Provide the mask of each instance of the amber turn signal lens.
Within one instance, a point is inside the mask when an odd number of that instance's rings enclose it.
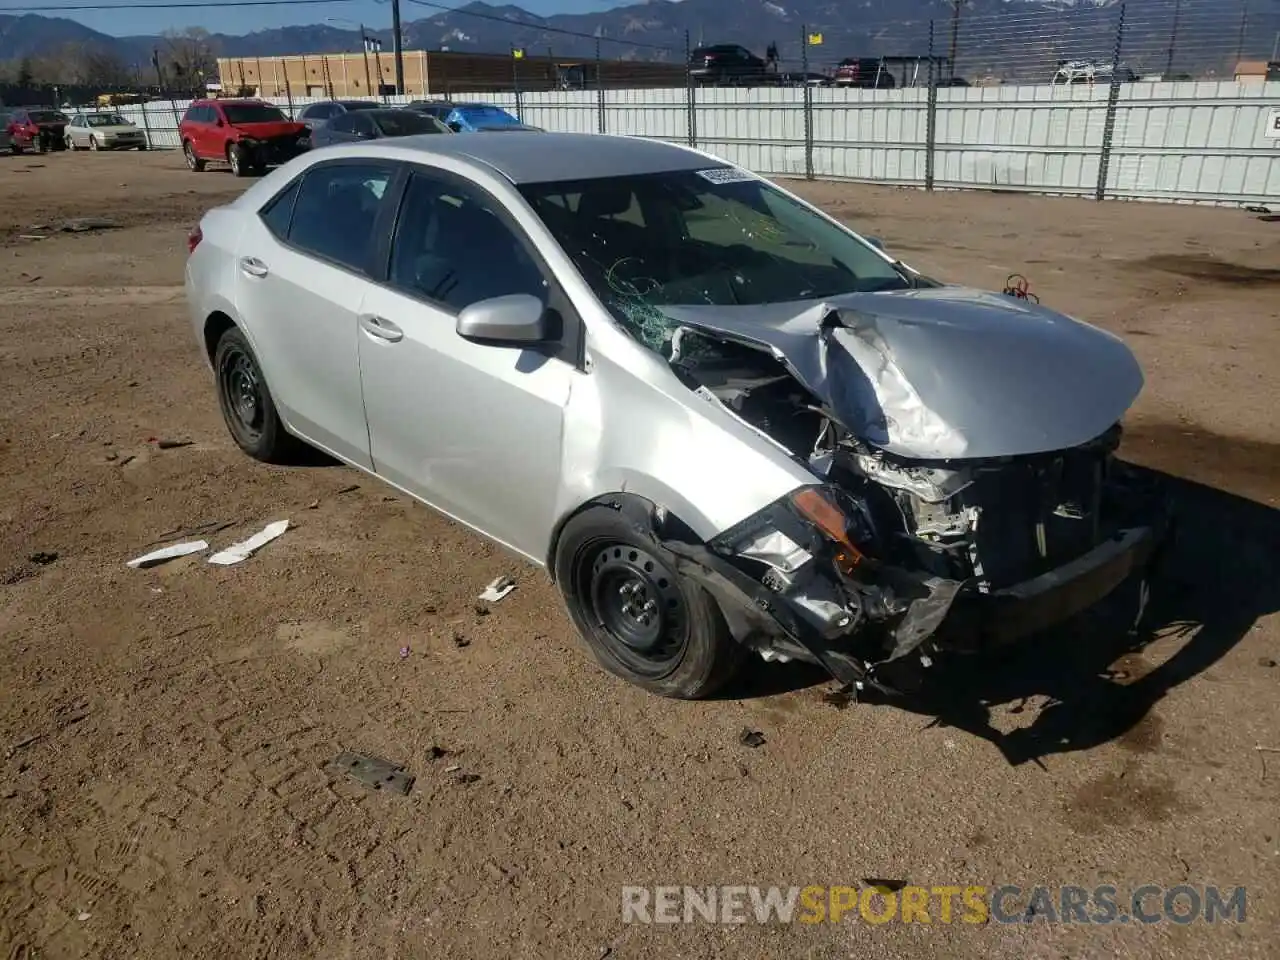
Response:
[[[849,570],[859,565],[865,557],[862,553],[848,538],[848,522],[842,511],[820,489],[808,487],[793,495],[792,502],[797,509],[831,540],[843,548],[837,559],[845,570]]]

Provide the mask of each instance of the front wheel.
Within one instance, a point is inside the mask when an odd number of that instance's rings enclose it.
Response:
[[[235,177],[245,177],[251,172],[252,166],[243,147],[238,144],[229,144],[227,151],[227,156],[231,171]]]
[[[189,169],[193,172],[202,172],[205,168],[205,162],[197,157],[192,141],[188,140],[183,143],[184,158]]]
[[[65,144],[67,149],[74,152],[77,148],[74,139],[70,136],[65,137]]]
[[[222,334],[215,349],[214,364],[219,405],[225,422],[233,439],[243,452],[260,461],[279,464],[293,462],[304,448],[303,444],[285,430],[255,356],[246,338],[239,329],[232,327]]]
[[[605,669],[640,687],[663,696],[682,699],[698,699],[711,696],[727,684],[745,658],[748,651],[733,638],[716,603],[701,586],[676,572],[674,556],[637,533],[622,513],[608,506],[593,504],[567,521],[558,543],[555,562],[556,578],[572,619],[591,652]]]
[[[100,145],[98,140],[95,136],[91,136],[89,143],[89,149],[96,152],[100,149]]]

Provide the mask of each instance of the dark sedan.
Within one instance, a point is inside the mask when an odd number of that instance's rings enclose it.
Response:
[[[329,120],[325,125],[313,131],[311,143],[313,148],[329,145],[398,137],[437,133],[450,134],[451,130],[440,121],[426,114],[395,108],[382,108],[347,113]]]

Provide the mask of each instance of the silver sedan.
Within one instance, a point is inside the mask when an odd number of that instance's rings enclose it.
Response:
[[[1114,459],[1122,419],[1144,382],[1135,358],[1119,339],[1028,300],[931,281],[784,189],[696,150],[645,139],[549,133],[526,137],[483,132],[464,137],[426,136],[331,148],[294,159],[203,219],[190,236],[186,283],[191,321],[232,437],[248,456],[283,463],[308,444],[372,474],[547,569],[587,644],[606,669],[664,696],[710,696],[748,656],[818,663],[844,684],[893,691],[938,660],[1036,632],[1094,604],[1129,581],[1145,604],[1145,577],[1165,526],[1162,504]]]

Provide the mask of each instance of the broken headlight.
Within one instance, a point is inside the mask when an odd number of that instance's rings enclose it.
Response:
[[[824,636],[831,637],[848,630],[860,617],[860,606],[850,601],[832,567],[848,577],[870,562],[865,552],[874,544],[874,527],[863,503],[838,487],[817,485],[797,489],[710,541],[709,549],[741,567],[752,566],[752,574],[770,591],[777,595]]]
[[[866,553],[876,537],[870,516],[864,504],[839,487],[828,485],[814,485],[799,488],[716,537],[708,546],[718,554],[757,562],[769,568],[764,583],[776,590],[789,584],[793,575],[818,555],[828,555],[844,573],[851,574],[867,560]]]

